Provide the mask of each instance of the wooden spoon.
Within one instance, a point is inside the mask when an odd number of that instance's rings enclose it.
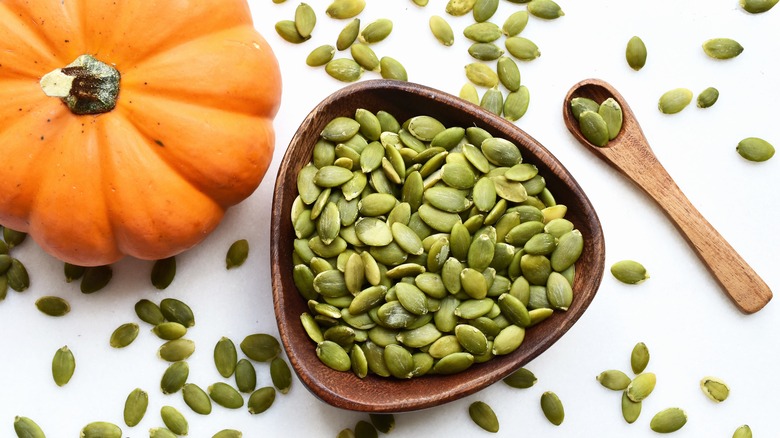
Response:
[[[567,127],[577,140],[597,156],[626,176],[650,196],[673,222],[711,273],[740,310],[749,314],[761,309],[772,299],[772,293],[768,286],[688,200],[653,153],[630,107],[620,94],[608,83],[595,79],[588,79],[575,84],[567,94],[563,103],[563,118]],[[594,146],[582,135],[570,105],[571,100],[577,97],[587,97],[599,103],[610,97],[617,101],[623,112],[623,125],[616,138],[603,147]]]

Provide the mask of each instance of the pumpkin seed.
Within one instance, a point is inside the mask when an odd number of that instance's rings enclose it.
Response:
[[[188,305],[180,300],[173,298],[166,298],[160,301],[160,310],[165,319],[172,322],[177,322],[188,328],[195,325],[194,313]]]
[[[642,69],[646,63],[647,55],[647,50],[646,46],[641,38],[637,36],[632,36],[629,40],[626,47],[625,57],[628,64],[634,70],[638,71]]]
[[[282,357],[276,357],[271,361],[270,370],[271,378],[274,386],[280,393],[285,394],[289,392],[292,382],[292,374],[288,364]]]
[[[292,20],[280,20],[275,25],[275,29],[278,35],[283,39],[288,42],[295,44],[299,44],[307,41],[310,37],[305,37],[300,34],[297,29],[296,23]]]
[[[314,9],[309,5],[305,3],[300,3],[296,8],[294,18],[294,23],[298,34],[302,37],[306,39],[310,38],[313,30],[316,24],[316,15]]]
[[[373,426],[380,432],[385,434],[389,434],[394,429],[395,425],[395,418],[393,414],[389,414],[369,413],[369,418]]]
[[[459,97],[471,103],[479,105],[479,97],[478,93],[476,89],[472,83],[464,84],[459,93]]]
[[[355,434],[353,430],[349,428],[346,428],[342,430],[337,434],[336,438],[355,438]]]
[[[599,109],[599,104],[593,100],[585,97],[576,97],[571,100],[571,106],[572,112],[575,118],[579,121],[581,114],[586,111],[592,111],[597,113]]]
[[[455,16],[462,16],[467,14],[471,12],[477,0],[449,0],[445,7],[445,12],[450,15]]]
[[[187,328],[181,324],[176,322],[165,322],[160,324],[159,324],[152,329],[152,332],[161,339],[166,340],[171,340],[178,339],[184,336],[187,332]]]
[[[602,386],[609,389],[619,391],[624,391],[632,381],[624,372],[617,370],[606,370],[599,374],[596,378]]]
[[[551,268],[556,271],[561,272],[567,269],[577,261],[581,255],[584,247],[584,240],[579,230],[572,230],[558,237],[558,243],[550,256]],[[545,225],[545,232],[548,226]]]
[[[473,6],[472,10],[472,14],[475,21],[479,23],[484,22],[490,19],[495,13],[498,7],[499,0],[476,0]]]
[[[636,402],[640,402],[648,396],[654,390],[656,383],[656,377],[654,373],[642,373],[635,377],[627,387],[626,390],[627,395],[630,400]]]
[[[16,416],[14,420],[14,429],[18,438],[45,438],[45,435],[42,429],[31,419],[27,417]]]
[[[244,435],[240,431],[233,429],[223,429],[215,434],[212,438],[240,438]]]
[[[169,429],[161,427],[157,427],[155,428],[151,428],[149,431],[150,438],[176,438],[178,434],[176,434]]]
[[[223,382],[218,382],[209,386],[207,390],[210,398],[216,403],[221,406],[230,409],[236,409],[241,408],[244,404],[243,398],[239,391],[228,384]]]
[[[492,352],[496,356],[509,354],[516,350],[523,342],[525,335],[525,329],[516,325],[509,325],[500,331],[498,335],[494,338]]]
[[[699,94],[697,98],[697,106],[700,108],[708,108],[715,104],[719,96],[719,92],[716,88],[712,87],[708,87]]]
[[[326,13],[330,18],[339,19],[346,19],[355,17],[362,12],[365,7],[365,0],[335,0],[326,8]]]
[[[571,286],[567,279],[563,275],[558,272],[551,272],[547,279],[547,293],[548,301],[554,310],[567,310],[571,303],[573,298],[573,294]]]
[[[459,373],[469,368],[474,362],[474,357],[471,353],[465,352],[456,352],[447,355],[435,363],[433,370],[436,373],[446,375]]]
[[[474,326],[466,324],[460,324],[455,327],[455,335],[458,341],[465,350],[476,356],[480,356],[483,355],[489,351],[488,339],[484,333]]]
[[[374,426],[370,423],[363,420],[361,420],[356,423],[354,430],[355,438],[377,438],[378,433]]]
[[[323,66],[333,59],[335,52],[335,48],[331,45],[326,44],[320,46],[316,48],[310,52],[306,59],[306,63],[308,66],[315,67]]]
[[[342,30],[337,37],[336,47],[339,51],[347,49],[352,44],[357,40],[360,29],[360,22],[359,18],[355,18],[347,24]]]
[[[151,281],[154,287],[161,290],[167,288],[174,279],[176,271],[176,262],[175,257],[172,256],[167,258],[155,261],[151,273]]]
[[[332,341],[326,340],[317,344],[316,353],[319,359],[327,366],[338,371],[345,371],[350,370],[351,366],[350,358],[346,351],[339,345]]]
[[[778,2],[778,0],[740,0],[740,6],[747,12],[754,14],[766,12],[776,5]]]
[[[498,75],[490,67],[483,63],[479,62],[469,63],[465,68],[466,76],[474,85],[490,88],[495,87],[498,83]]]
[[[81,438],[122,438],[122,431],[118,426],[108,422],[96,421],[98,422],[92,422],[83,427],[79,434]]]
[[[247,406],[250,414],[258,414],[264,412],[270,408],[274,401],[276,392],[273,387],[264,387],[258,389],[251,394],[247,402]]]
[[[622,110],[618,103],[611,97],[601,103],[598,113],[606,123],[608,129],[609,141],[615,138],[621,130],[623,122],[623,115]]]
[[[623,417],[626,422],[630,424],[635,422],[638,418],[641,412],[642,406],[642,402],[634,402],[628,397],[627,392],[623,391],[621,402],[621,409]]]
[[[451,46],[454,42],[454,34],[452,29],[448,22],[443,17],[436,15],[432,15],[429,20],[429,28],[436,39],[445,46]]]
[[[207,415],[211,413],[212,407],[211,399],[205,391],[195,384],[191,383],[186,383],[182,389],[182,393],[185,404],[196,413],[203,415]]]
[[[753,434],[751,428],[747,425],[742,425],[736,429],[732,437],[733,438],[752,438]]]
[[[463,35],[468,39],[476,43],[491,43],[499,39],[502,35],[502,31],[495,23],[489,22],[478,22],[470,25],[464,28]]]
[[[55,352],[52,362],[52,375],[55,383],[61,387],[67,384],[73,376],[76,365],[75,358],[71,350],[67,346],[63,346]]]
[[[177,435],[187,435],[189,430],[189,426],[187,421],[183,414],[174,407],[166,405],[161,408],[160,414],[163,422],[170,431]]]
[[[521,368],[504,378],[503,382],[511,387],[521,389],[526,389],[531,387],[536,384],[537,380],[536,376],[529,370],[525,368]]]
[[[35,305],[44,314],[54,317],[62,317],[70,311],[70,305],[65,299],[54,296],[43,296],[36,300]]]
[[[520,85],[517,91],[513,91],[508,94],[504,102],[503,113],[504,116],[507,120],[514,121],[518,120],[524,116],[527,111],[530,101],[530,94],[528,89],[525,85]]]
[[[27,236],[27,233],[12,229],[7,227],[3,227],[3,239],[8,249],[12,249],[17,246],[24,242]]]
[[[241,239],[232,243],[228,250],[226,257],[226,265],[227,269],[239,267],[245,262],[248,256],[249,246],[247,239]]]
[[[381,18],[367,25],[360,33],[358,37],[359,41],[366,44],[371,44],[379,42],[387,38],[392,31],[393,27],[392,20]]]
[[[64,272],[65,278],[67,283],[80,279],[83,275],[86,269],[86,267],[74,265],[69,263],[64,263]]]
[[[364,70],[359,63],[352,59],[346,58],[336,58],[328,62],[325,66],[326,72],[332,77],[342,82],[353,82],[358,80],[362,75]]]
[[[520,88],[521,75],[518,66],[512,58],[505,56],[499,56],[497,64],[497,73],[500,83],[505,87],[512,92],[518,91]]]
[[[163,394],[171,394],[177,392],[184,387],[189,375],[189,364],[185,361],[180,361],[170,364],[163,374],[160,385]]]
[[[529,15],[528,16],[528,11],[516,11],[508,16],[504,22],[502,28],[502,33],[508,37],[512,37],[517,35],[524,30],[527,24]]]
[[[775,148],[770,143],[760,138],[752,137],[748,137],[739,142],[736,149],[740,156],[750,161],[759,162],[767,161],[774,156]]]
[[[687,414],[680,408],[673,407],[665,409],[659,412],[651,419],[650,424],[651,431],[652,430],[659,433],[670,433],[680,429],[687,423]]]
[[[705,53],[712,58],[719,59],[728,59],[735,58],[743,52],[744,47],[735,40],[728,38],[716,38],[705,41],[702,46]]]
[[[524,61],[530,61],[539,57],[541,53],[537,45],[532,41],[526,38],[518,36],[511,37],[508,37],[505,41],[505,46],[508,52],[517,59]]]
[[[80,285],[81,292],[85,294],[90,294],[98,291],[104,288],[111,280],[113,273],[112,268],[107,265],[102,266],[90,267],[86,268],[86,269]]]
[[[125,402],[123,414],[125,424],[129,427],[133,427],[140,423],[146,412],[148,405],[148,394],[140,388],[135,388],[128,396]]]
[[[563,422],[565,414],[563,404],[557,395],[554,392],[548,391],[542,394],[541,399],[541,407],[544,415],[553,425],[559,426]]]
[[[407,71],[400,62],[393,58],[385,56],[380,59],[380,73],[382,78],[387,79],[403,81],[407,81],[408,79]]]
[[[675,114],[681,111],[691,102],[693,95],[691,91],[685,88],[676,88],[666,92],[659,98],[658,107],[661,112],[665,114]]]
[[[483,61],[489,61],[496,60],[504,54],[504,51],[497,46],[493,43],[473,43],[468,49],[468,53],[474,58]]]
[[[350,45],[350,53],[353,59],[364,69],[368,71],[379,71],[380,64],[379,59],[373,50],[365,43],[359,43]]]
[[[605,120],[599,113],[591,111],[583,111],[579,117],[579,128],[584,137],[591,143],[600,147],[606,146],[610,138],[609,128]]]
[[[233,342],[228,337],[223,337],[216,343],[213,354],[214,362],[217,370],[221,376],[227,378],[233,375],[237,362],[237,351]]]
[[[499,422],[494,410],[486,403],[481,401],[477,401],[469,404],[469,414],[473,422],[483,429],[489,432],[497,433],[499,429]]]
[[[486,110],[496,115],[501,115],[503,110],[503,93],[494,87],[485,91],[479,105]]]
[[[638,342],[632,350],[630,362],[631,362],[632,371],[636,374],[641,374],[645,369],[650,359],[648,347],[642,342]]]
[[[278,340],[271,335],[260,333],[247,336],[240,344],[241,351],[250,359],[260,362],[266,362],[270,361],[281,353],[281,347]]]
[[[131,344],[136,338],[139,332],[139,326],[135,323],[126,323],[121,325],[113,331],[109,341],[112,348],[123,348]]]
[[[710,377],[703,377],[700,382],[700,388],[709,399],[717,403],[723,402],[728,398],[730,391],[729,387],[723,380],[716,377]]]
[[[529,313],[524,303],[516,297],[508,293],[502,293],[497,300],[498,305],[501,310],[501,314],[511,322],[521,327],[528,327],[531,322]]]
[[[191,356],[195,349],[195,345],[193,341],[188,339],[175,339],[177,340],[166,341],[158,350],[158,354],[160,358],[169,362],[175,362],[184,360]]]
[[[610,271],[615,278],[624,283],[629,284],[638,284],[649,278],[649,276],[644,266],[638,262],[631,260],[623,260],[613,264],[610,269]]]
[[[531,0],[527,6],[528,12],[536,17],[549,20],[558,18],[565,15],[560,6],[552,0]]]
[[[390,344],[385,347],[383,357],[389,371],[392,376],[401,379],[407,379],[413,377],[414,363],[411,353],[404,347],[398,344]]]

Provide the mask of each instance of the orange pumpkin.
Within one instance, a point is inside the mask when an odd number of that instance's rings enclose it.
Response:
[[[199,243],[218,225],[227,208],[244,200],[257,188],[269,166],[274,146],[273,120],[280,104],[281,80],[277,61],[270,47],[254,28],[246,0],[2,0],[0,8],[0,224],[27,233],[47,252],[66,262],[86,266],[110,264],[126,255],[151,260],[172,256]],[[113,66],[119,77],[109,78]]]

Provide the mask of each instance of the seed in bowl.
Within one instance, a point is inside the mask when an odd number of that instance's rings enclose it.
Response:
[[[325,126],[309,163],[298,173],[298,196],[292,208],[291,219],[296,236],[293,246],[293,278],[310,311],[301,315],[302,327],[316,345],[317,355],[326,366],[341,371],[351,371],[361,378],[369,374],[404,379],[431,373],[453,374],[497,356],[513,353],[523,342],[526,330],[557,312],[566,311],[573,301],[574,266],[583,251],[583,235],[565,218],[567,207],[557,203],[535,164],[523,162],[522,152],[512,141],[495,137],[480,127],[447,126],[432,116],[418,115],[400,123],[388,112],[373,112],[360,108],[353,117],[336,117]]]

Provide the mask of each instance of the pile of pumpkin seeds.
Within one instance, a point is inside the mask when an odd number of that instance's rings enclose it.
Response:
[[[523,161],[520,149],[509,140],[494,137],[480,127],[447,126],[429,115],[419,115],[399,123],[392,114],[358,109],[353,117],[337,117],[327,124],[313,150],[312,161],[298,172],[298,194],[290,214],[295,232],[293,278],[301,296],[308,301],[310,311],[301,315],[302,325],[315,344],[318,357],[329,367],[364,377],[370,372],[382,377],[409,378],[429,373],[450,374],[518,349],[528,328],[560,310],[565,311],[571,305],[575,262],[583,250],[583,237],[565,217],[566,205],[557,204],[535,165]]]

